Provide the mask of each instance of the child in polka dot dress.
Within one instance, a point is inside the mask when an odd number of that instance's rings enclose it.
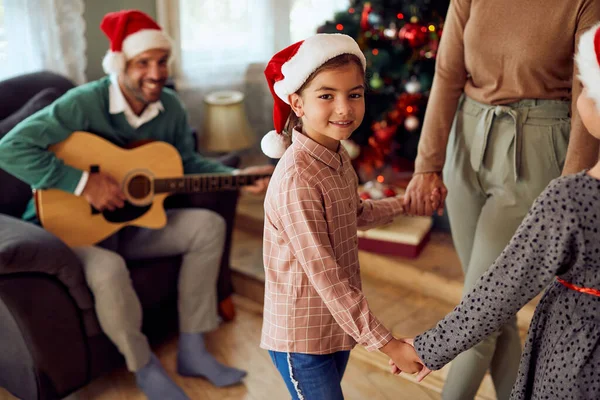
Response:
[[[461,353],[495,332],[541,291],[547,288],[535,312],[521,359],[518,376],[510,399],[600,399],[600,162],[589,170],[555,179],[537,199],[507,247],[488,271],[464,297],[459,305],[432,329],[415,338],[414,347],[426,366],[432,370],[438,370]],[[577,101],[578,110],[587,129],[595,137],[600,139],[600,23],[581,37],[576,58],[581,80],[585,87]],[[399,371],[392,366],[393,373]]]

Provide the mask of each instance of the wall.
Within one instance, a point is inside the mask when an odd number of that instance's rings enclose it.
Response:
[[[109,12],[125,9],[137,9],[146,13],[156,20],[156,0],[84,0],[85,6],[84,17],[86,24],[86,30],[87,50],[86,48],[87,63],[86,74],[88,81],[96,80],[105,75],[102,69],[102,60],[109,47],[109,41],[99,27],[101,21],[104,15]]]

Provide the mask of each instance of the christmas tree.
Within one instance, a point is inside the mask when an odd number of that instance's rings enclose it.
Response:
[[[337,12],[333,20],[318,28],[318,33],[342,33],[353,36],[363,51],[367,60],[367,74],[366,111],[364,121],[345,145],[354,161],[355,166],[362,181],[376,179],[394,180],[394,175],[412,170],[417,149],[422,123],[433,78],[437,50],[443,27],[443,22],[450,0],[378,0],[362,1],[352,0],[348,9]]]

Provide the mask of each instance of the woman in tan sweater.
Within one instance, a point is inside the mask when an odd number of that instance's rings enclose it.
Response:
[[[581,89],[573,59],[579,36],[600,20],[600,0],[505,0],[494,2],[471,0],[451,0],[438,55],[435,76],[421,137],[414,175],[407,189],[404,205],[409,213],[431,215],[434,211],[426,200],[435,187],[447,195],[446,202],[454,243],[465,272],[465,290],[469,290],[503,250],[535,199],[553,178],[591,167],[598,160],[598,141],[587,132],[572,102],[577,99]],[[453,362],[442,396],[447,400],[465,400],[473,398],[486,372],[490,368],[498,399],[508,399],[517,374],[521,349],[518,329],[514,318],[499,331],[470,350],[463,353]]]

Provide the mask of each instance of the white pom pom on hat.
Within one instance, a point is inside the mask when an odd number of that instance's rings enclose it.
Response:
[[[109,51],[105,56],[102,61],[102,65],[103,69],[106,73],[116,73],[125,70],[126,62],[125,55],[121,52],[115,52]]]
[[[600,113],[600,22],[586,32],[580,37],[577,54],[575,58],[579,71],[579,79],[587,89],[589,96],[594,99],[598,110]]]
[[[351,54],[357,56],[365,71],[366,67],[366,59],[355,40],[345,34],[317,34],[291,45],[274,55],[267,65],[264,72],[271,92],[274,99],[273,119],[275,130],[269,132],[261,141],[261,149],[268,156],[272,158],[280,158],[291,143],[290,135],[283,132],[286,123],[292,110],[289,104],[288,97],[299,89],[315,70],[331,59],[343,54]]]
[[[125,70],[126,61],[143,52],[152,49],[162,49],[171,50],[172,46],[170,38],[153,19],[143,12],[136,10],[123,10],[106,14],[101,22],[100,27],[110,41],[110,48],[103,60],[102,65],[105,72],[109,74],[119,73]]]
[[[272,130],[263,137],[261,141],[261,148],[264,154],[271,158],[277,159],[282,157],[284,153],[287,148],[291,143],[290,136],[284,133],[279,133],[275,130]]]

